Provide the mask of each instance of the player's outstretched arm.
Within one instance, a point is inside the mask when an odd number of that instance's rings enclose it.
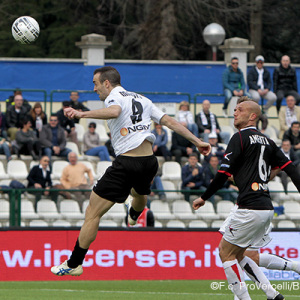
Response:
[[[160,124],[166,126],[177,133],[183,136],[197,147],[200,153],[204,155],[208,155],[211,151],[211,147],[209,143],[206,143],[202,141],[190,132],[188,129],[178,122],[173,118],[167,115],[164,115],[161,119]]]
[[[120,115],[121,111],[121,107],[118,105],[112,105],[111,107],[88,111],[79,111],[69,107],[64,109],[64,115],[71,119],[78,118],[78,119],[83,118],[101,119],[106,120],[116,118]]]

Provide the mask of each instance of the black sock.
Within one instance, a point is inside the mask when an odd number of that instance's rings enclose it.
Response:
[[[79,266],[77,265],[82,265],[83,261],[88,250],[89,249],[84,249],[79,246],[78,238],[76,242],[76,243],[70,258],[67,262],[67,263],[70,268],[75,268]]]
[[[133,209],[133,208],[131,205],[129,212],[130,217],[135,221],[137,220],[140,215],[143,211],[143,210],[139,212]]]

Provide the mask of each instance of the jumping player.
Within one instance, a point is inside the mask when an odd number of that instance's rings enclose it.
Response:
[[[152,121],[168,127],[184,137],[194,144],[202,154],[207,155],[210,151],[210,145],[201,141],[186,128],[160,110],[147,98],[133,92],[126,91],[121,85],[120,75],[115,68],[107,66],[95,70],[93,79],[94,91],[98,93],[100,100],[104,101],[105,108],[89,111],[78,111],[68,107],[64,111],[66,116],[70,118],[88,118],[108,120],[108,124],[111,134],[112,144],[117,158],[93,188],[85,215],[85,220],[70,259],[59,265],[51,268],[51,272],[57,275],[81,275],[83,271],[82,264],[85,256],[91,243],[95,240],[98,230],[100,219],[115,203],[124,203],[130,193],[133,197],[128,217],[129,224],[134,225],[145,207],[152,179],[156,175],[158,167],[157,158],[153,155],[152,146],[155,138],[150,129]]]

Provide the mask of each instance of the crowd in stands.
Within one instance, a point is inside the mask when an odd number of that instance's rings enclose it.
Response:
[[[95,122],[90,122],[80,141],[76,127],[80,120],[70,120],[63,114],[63,109],[68,106],[84,111],[89,109],[79,101],[79,95],[77,91],[71,92],[69,101],[62,101],[62,108],[48,117],[44,111],[42,106],[38,101],[31,107],[28,101],[24,99],[20,90],[16,90],[12,96],[6,101],[6,112],[0,112],[0,154],[4,154],[8,164],[15,156],[17,160],[23,155],[31,157],[36,163],[28,172],[27,181],[24,186],[31,189],[29,193],[34,195],[34,206],[36,210],[38,202],[46,197],[59,205],[59,199],[76,200],[83,212],[84,202],[88,197],[89,192],[69,192],[65,189],[77,189],[90,190],[97,175],[94,169],[79,161],[79,157],[88,161],[92,157],[98,161],[112,162],[115,156],[109,135],[105,143],[100,139]],[[224,72],[222,77],[225,98],[223,108],[224,117],[227,117],[227,110],[232,97],[247,95],[255,101],[263,105],[259,128],[267,134],[268,118],[268,111],[275,104],[278,117],[280,131],[278,135],[282,152],[300,168],[300,97],[298,93],[297,80],[295,69],[291,67],[289,57],[285,55],[281,58],[280,66],[274,70],[272,83],[272,76],[264,65],[264,57],[260,55],[255,58],[255,65],[249,69],[247,76],[248,92],[242,70],[238,67],[239,61],[237,57],[233,57],[230,64]],[[216,115],[211,109],[211,102],[207,99],[202,102],[202,110],[194,116],[187,101],[180,102],[175,118],[197,136],[210,143],[212,147],[210,155],[203,157],[196,151],[195,146],[175,132],[171,132],[159,124],[153,124],[152,133],[157,137],[153,147],[154,154],[161,158],[161,165],[167,163],[177,163],[180,167],[180,173],[174,182],[174,190],[178,190],[179,198],[190,204],[193,199],[192,195],[199,195],[199,190],[204,190],[209,184],[217,172],[229,141],[233,133],[222,130]],[[153,202],[157,200],[168,202],[168,192],[164,192],[167,179],[161,171],[154,177],[151,188],[152,192],[148,197],[147,212]],[[224,186],[216,195],[209,200],[216,211],[219,199],[235,203],[238,192],[232,178]],[[61,177],[53,183],[53,165],[56,160],[64,160],[67,164],[61,171]],[[283,171],[277,176],[282,183],[284,192],[288,194],[288,180],[286,175]],[[76,145],[77,151],[68,147],[68,143]],[[287,106],[281,106],[284,96],[286,100]]]

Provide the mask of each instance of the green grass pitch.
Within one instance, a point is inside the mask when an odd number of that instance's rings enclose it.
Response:
[[[197,299],[226,300],[233,299],[233,295],[225,286],[226,282],[202,280],[193,280],[139,281],[61,281],[20,282],[0,282],[0,299],[10,300],[13,299],[44,300],[61,299],[73,299],[84,300],[88,299],[115,300],[166,300],[170,299],[175,300],[180,299],[188,300]],[[277,288],[285,297],[285,299],[300,299],[300,281],[291,282],[286,280],[285,285],[280,286],[283,282],[273,281]],[[250,295],[253,300],[266,299],[264,294],[253,286],[249,286]],[[246,283],[251,284],[248,280]],[[215,290],[211,288],[214,286]]]

